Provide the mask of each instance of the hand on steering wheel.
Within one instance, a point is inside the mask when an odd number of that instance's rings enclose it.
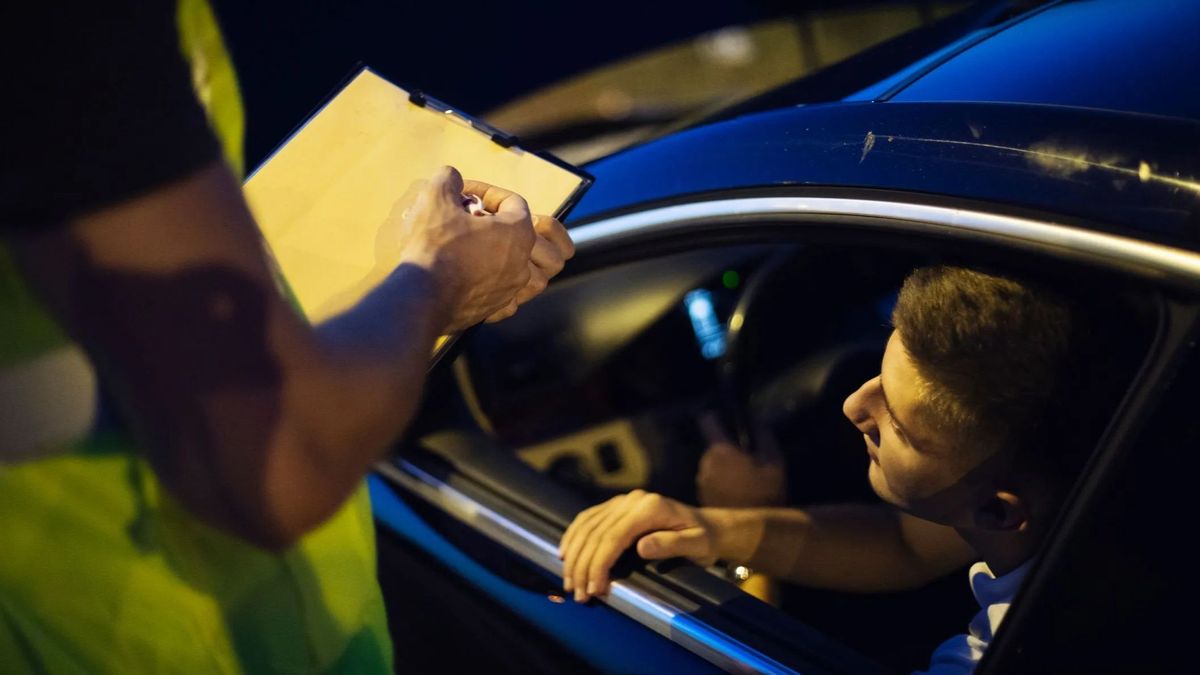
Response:
[[[730,507],[779,506],[786,502],[786,472],[783,457],[767,433],[757,434],[757,452],[750,454],[738,446],[729,438],[716,415],[706,412],[698,421],[702,434],[708,445],[701,458],[696,476],[697,499],[702,506]]]

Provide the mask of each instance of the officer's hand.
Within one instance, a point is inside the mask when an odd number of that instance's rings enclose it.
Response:
[[[534,229],[537,236],[532,251],[529,265],[530,279],[509,305],[487,317],[487,322],[495,322],[512,316],[520,305],[535,297],[545,289],[549,281],[562,270],[565,264],[574,254],[574,245],[563,225],[554,217],[536,214],[533,218]],[[510,191],[480,181],[466,180],[463,192],[480,196],[485,209],[492,212],[498,212],[505,200],[517,196]]]
[[[649,560],[684,557],[704,566],[712,565],[717,557],[713,528],[699,510],[658,494],[635,490],[581,512],[567,529],[561,542],[559,552],[564,562],[563,576],[565,592],[573,591],[576,602],[584,602],[591,596],[608,594],[609,586],[609,572],[621,554],[635,542],[638,555]]]
[[[419,193],[413,206],[404,212],[401,263],[417,264],[431,272],[444,313],[444,333],[462,330],[511,307],[532,280],[531,257],[537,239],[526,202],[520,196],[493,188],[484,190],[485,206],[493,215],[473,216],[462,207],[465,185],[459,172],[451,167],[441,167]]]

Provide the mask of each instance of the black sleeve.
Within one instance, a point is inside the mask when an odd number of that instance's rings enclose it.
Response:
[[[6,0],[0,12],[0,103],[0,231],[57,224],[72,217],[145,192],[187,174],[219,157],[219,147],[192,89],[190,68],[181,53],[176,26],[176,0]]]

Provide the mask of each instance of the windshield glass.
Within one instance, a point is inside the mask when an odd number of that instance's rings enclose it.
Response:
[[[653,137],[658,130],[674,122],[735,104],[855,55],[871,47],[960,10],[967,2],[878,2],[799,12],[759,23],[729,26],[609,64],[546,87],[483,115],[493,125],[520,136],[527,147],[549,150],[571,163],[583,163]]]

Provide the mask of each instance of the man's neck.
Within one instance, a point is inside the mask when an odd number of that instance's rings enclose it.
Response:
[[[976,528],[955,528],[960,536],[975,549],[994,575],[998,577],[1009,573],[1028,560],[1033,554],[1036,548],[1036,539],[1028,530],[1008,531],[985,530]]]

